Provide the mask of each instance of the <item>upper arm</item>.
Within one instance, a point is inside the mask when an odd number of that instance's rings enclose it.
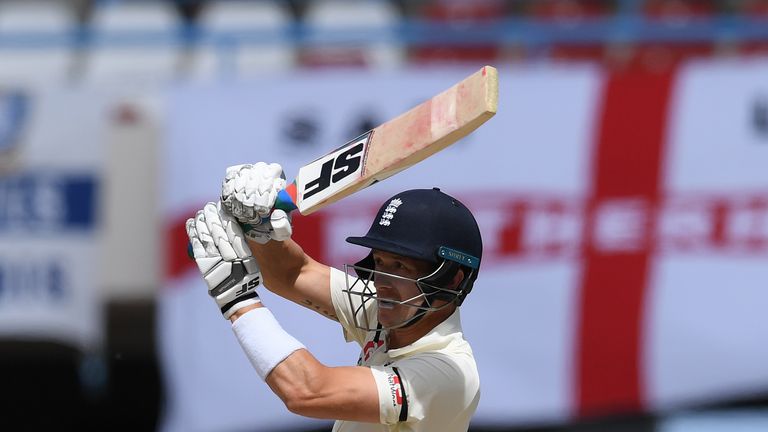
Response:
[[[300,415],[318,418],[380,423],[379,394],[376,382],[370,368],[358,366],[346,367],[328,367],[321,364],[307,350],[299,350],[292,354],[274,368],[266,378],[266,382],[283,401],[290,411]]]
[[[271,291],[285,298],[315,311],[334,320],[338,320],[331,300],[330,283],[330,268],[314,259],[305,253],[297,243],[290,239],[282,242],[271,241],[263,245],[253,242],[249,243],[254,256],[259,264],[264,285]]]

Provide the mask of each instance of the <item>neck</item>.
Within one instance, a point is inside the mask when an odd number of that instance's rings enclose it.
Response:
[[[413,343],[431,331],[435,327],[441,323],[446,319],[455,311],[456,307],[454,303],[439,310],[428,312],[419,320],[415,324],[403,328],[393,329],[389,331],[387,349],[395,349],[404,347]]]

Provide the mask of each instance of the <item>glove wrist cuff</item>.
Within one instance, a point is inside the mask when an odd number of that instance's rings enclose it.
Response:
[[[256,292],[255,291],[236,299],[220,307],[221,313],[223,314],[224,318],[228,320],[232,315],[240,309],[244,307],[252,305],[262,303]]]

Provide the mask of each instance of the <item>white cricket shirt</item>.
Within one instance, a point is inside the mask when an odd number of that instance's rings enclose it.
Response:
[[[357,364],[371,368],[379,392],[380,424],[336,420],[333,432],[411,431],[428,432],[451,432],[466,431],[480,397],[479,377],[470,344],[463,338],[458,308],[452,315],[414,343],[401,348],[388,350],[386,344],[386,331],[367,331],[356,328],[347,295],[342,290],[346,289],[345,273],[332,267],[331,272],[331,295],[336,314],[343,327],[346,340],[358,342],[362,350]],[[376,308],[375,301],[366,307]],[[351,284],[356,277],[348,275]]]

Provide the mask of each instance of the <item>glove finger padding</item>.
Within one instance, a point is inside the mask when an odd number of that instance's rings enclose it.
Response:
[[[221,200],[227,210],[241,222],[256,225],[260,224],[271,211],[280,190],[284,189],[286,184],[282,167],[278,164],[267,164],[263,162],[239,165],[228,167],[222,187]]]
[[[219,214],[217,206],[213,203],[209,203],[204,208],[205,221],[213,241],[223,259],[228,260],[233,260],[238,257],[228,237]]]
[[[291,216],[281,209],[274,209],[270,217],[270,224],[272,229],[271,238],[277,241],[283,241],[289,239],[292,234]]]
[[[198,235],[197,231],[195,227],[196,223],[196,218],[191,218],[186,221],[186,231],[192,247],[193,256],[191,257],[195,259],[207,257],[206,251],[201,242]]]
[[[291,217],[283,211],[273,209],[279,192],[286,187],[285,178],[281,165],[275,163],[269,164],[258,162],[259,163],[238,165],[227,168],[226,174],[222,187],[221,201],[224,209],[236,219],[241,224],[245,237],[260,244],[264,244],[271,240],[284,241],[292,236]]]
[[[202,275],[208,286],[209,294],[214,298],[225,318],[229,318],[235,311],[245,306],[260,302],[255,291],[260,282],[260,274],[258,266],[244,240],[243,232],[236,220],[224,212],[221,203],[208,203],[194,218],[187,221],[186,227],[195,260]]]
[[[220,202],[216,204],[208,203],[204,208],[204,212],[206,220],[206,224],[209,228],[211,236],[222,257],[226,260],[233,260],[237,258],[245,258],[252,255],[245,241],[243,231],[236,220],[224,210]]]
[[[195,220],[195,228],[198,235],[197,238],[198,238],[208,257],[213,256],[220,256],[220,252],[216,246],[210,233],[210,230],[206,223],[206,220],[204,210],[200,210],[196,213]]]
[[[227,236],[238,258],[246,258],[252,255],[245,238],[242,228],[237,220],[232,216],[227,214],[220,208],[220,214],[224,223]]]

